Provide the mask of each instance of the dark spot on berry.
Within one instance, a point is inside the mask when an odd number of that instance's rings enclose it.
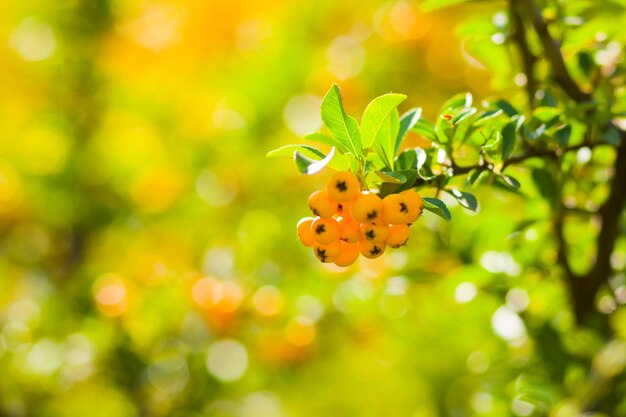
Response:
[[[316,253],[317,257],[323,262],[325,262],[326,258],[327,258],[326,251],[325,249],[317,248]]]
[[[325,233],[325,225],[323,224],[318,224],[316,227],[315,232],[316,234],[320,234]]]
[[[343,205],[339,203],[337,207],[338,208],[338,212],[343,212]]]
[[[376,237],[375,232],[371,229],[365,233],[365,235],[366,237],[371,240],[375,238]]]
[[[408,213],[408,209],[407,205],[404,202],[400,202],[400,212],[403,213]]]
[[[380,247],[376,246],[373,246],[371,250],[369,252],[371,256],[376,255],[381,253],[382,252]]]
[[[378,215],[376,210],[374,210],[366,214],[367,219],[369,220],[373,220],[377,218],[377,214]]]
[[[348,188],[346,182],[344,181],[339,181],[336,183],[336,187],[340,192],[344,192],[347,191]]]
[[[312,211],[312,212],[315,216],[319,216],[319,213],[317,209],[310,207]]]

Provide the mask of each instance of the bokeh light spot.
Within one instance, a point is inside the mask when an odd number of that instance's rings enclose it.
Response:
[[[248,356],[247,351],[244,345],[237,341],[229,339],[225,339],[213,343],[209,348],[207,353],[206,364],[209,373],[218,379],[224,382],[231,382],[240,379],[246,371],[248,366]]]

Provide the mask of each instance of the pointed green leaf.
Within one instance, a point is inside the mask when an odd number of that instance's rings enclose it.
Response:
[[[424,205],[424,209],[429,211],[441,217],[447,221],[451,221],[451,215],[447,207],[443,201],[439,199],[435,198],[424,197],[423,199]]]
[[[333,146],[327,156],[320,160],[315,160],[308,157],[297,151],[294,151],[294,157],[298,170],[302,173],[309,175],[315,174],[328,165],[333,158],[335,153],[335,149]]]
[[[513,121],[507,123],[502,130],[502,142],[501,155],[502,161],[506,161],[511,154],[514,148],[517,135],[516,133],[517,129],[517,122]]]
[[[354,118],[350,117],[345,113],[339,87],[334,83],[322,100],[321,109],[321,117],[333,137],[352,154],[357,157],[361,155],[361,138],[358,123]]]
[[[400,170],[407,169],[413,169],[417,168],[417,155],[415,149],[407,149],[400,154],[397,158],[395,162],[396,168]]]
[[[464,192],[457,189],[447,189],[443,191],[445,191],[452,196],[458,201],[460,205],[472,211],[476,212],[478,204],[476,197],[472,194],[468,192]]]
[[[537,107],[533,112],[533,117],[545,123],[547,123],[553,120],[559,116],[561,112],[560,108],[552,107]]]
[[[617,146],[620,144],[620,135],[618,130],[612,125],[610,125],[607,129],[602,136],[602,140],[607,143]]]
[[[507,116],[512,117],[520,113],[511,104],[504,100],[497,100],[492,103],[492,104],[501,109],[502,109]]]
[[[429,122],[422,118],[420,118],[412,130],[417,134],[431,141],[436,141],[437,137],[435,132],[435,128],[433,124]]]
[[[396,109],[399,104],[406,99],[406,95],[396,94],[386,94],[372,100],[365,109],[361,122],[362,148],[376,147],[376,143],[381,139],[381,132],[385,127],[385,122]],[[396,138],[394,135],[394,143]],[[383,140],[386,137],[382,136]]]
[[[418,173],[416,169],[407,169],[409,170],[404,170],[398,172],[405,177],[406,177],[406,181],[401,185],[397,188],[395,190],[396,193],[406,190],[410,189],[413,187],[418,176]]]
[[[347,153],[351,151],[341,143],[341,142],[334,138],[321,133],[312,133],[304,136],[304,139],[307,140],[332,146],[336,147],[340,151],[343,153]]]
[[[395,154],[395,142],[399,129],[399,114],[397,110],[393,109],[384,120],[382,125],[373,144],[376,151],[382,158],[388,168],[392,168],[394,164]]]
[[[466,93],[460,93],[453,96],[444,103],[441,108],[439,113],[442,114],[448,113],[452,110],[465,107],[471,107],[473,100],[472,94],[468,92]]]
[[[417,124],[421,117],[422,109],[420,108],[415,108],[410,110],[401,116],[400,121],[400,128],[396,140],[395,149],[395,153],[397,153],[402,143],[407,132],[411,129]]]
[[[555,180],[553,176],[547,169],[543,168],[536,168],[532,170],[531,175],[534,182],[541,195],[553,205],[556,203],[557,197],[558,188]]]
[[[388,171],[377,171],[376,174],[379,178],[381,178],[383,182],[401,184],[405,183],[408,179],[403,175],[398,172]]]
[[[327,157],[324,153],[315,148],[308,145],[301,145],[294,144],[290,145],[287,145],[269,152],[267,153],[266,157],[279,157],[294,158],[294,152],[296,151],[304,158],[311,161],[310,163],[322,160]],[[334,170],[345,171],[352,169],[350,162],[345,155],[332,151],[335,148],[331,149],[334,156],[327,162],[326,166]]]
[[[572,127],[569,125],[564,125],[562,128],[558,129],[555,133],[555,137],[558,143],[562,146],[567,146],[572,132]]]
[[[266,154],[266,157],[270,158],[275,157],[283,157],[292,158],[296,150],[302,154],[310,158],[317,159],[321,159],[325,157],[324,153],[317,149],[311,146],[307,145],[289,144],[271,151]]]
[[[518,180],[517,181],[514,177],[503,174],[499,175],[499,177],[506,186],[511,189],[516,191],[519,190],[521,186]]]

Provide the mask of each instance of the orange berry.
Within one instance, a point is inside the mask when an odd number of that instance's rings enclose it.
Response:
[[[360,252],[363,256],[367,258],[372,259],[379,257],[385,251],[386,247],[385,243],[378,243],[372,242],[365,240],[359,241],[359,248]]]
[[[342,217],[338,219],[339,229],[339,235],[341,240],[345,242],[353,243],[357,243],[361,238],[360,224],[355,220],[349,217]]]
[[[421,217],[423,210],[423,199],[421,195],[415,191],[410,189],[411,190],[405,190],[399,194],[405,197],[411,206],[417,207],[417,210],[412,211],[410,221],[407,223],[411,223],[417,221]]]
[[[398,194],[390,194],[383,199],[383,216],[386,222],[390,224],[405,224],[414,222],[420,217],[422,209],[422,200],[419,194],[411,190],[407,190]]]
[[[309,196],[308,201],[308,205],[314,215],[324,218],[331,218],[335,214],[336,208],[336,203],[332,201],[328,194],[325,190],[319,190],[314,192]]]
[[[326,190],[329,196],[334,200],[338,202],[350,201],[352,199],[360,192],[360,184],[355,175],[350,172],[337,172],[331,176],[326,185]]]
[[[350,201],[346,201],[348,202],[340,202],[336,204],[336,214],[343,217],[346,217],[350,215],[350,205],[351,207]]]
[[[358,257],[360,252],[359,249],[359,245],[356,243],[352,243],[340,242],[340,254],[338,258],[333,262],[337,265],[342,267],[346,267],[354,263]]]
[[[341,250],[340,241],[336,241],[327,245],[319,244],[317,243],[313,245],[313,251],[316,257],[323,263],[327,263],[334,262],[340,256]]]
[[[351,214],[354,219],[361,223],[372,222],[380,218],[383,208],[383,203],[379,196],[373,193],[366,192],[368,193],[362,193],[357,195],[352,202],[351,207]]]
[[[339,236],[339,225],[336,219],[331,218],[327,219],[323,218],[316,218],[311,225],[311,230],[314,240],[318,243],[323,245],[327,245],[332,243],[338,240]]]
[[[389,232],[389,228],[386,224],[372,223],[364,223],[360,225],[361,234],[363,239],[372,242],[385,242],[386,239]]]
[[[300,241],[306,246],[312,246],[315,242],[312,231],[311,230],[311,226],[314,220],[314,217],[304,217],[298,221],[297,226],[297,235]]]
[[[389,232],[386,240],[386,244],[393,248],[398,248],[405,245],[409,237],[410,233],[410,228],[408,224],[399,224],[395,225],[391,225],[389,228]]]

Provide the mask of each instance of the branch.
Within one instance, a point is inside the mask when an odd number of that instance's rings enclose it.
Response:
[[[534,108],[535,95],[537,88],[537,82],[534,75],[534,67],[538,58],[532,53],[528,42],[520,9],[520,0],[510,0],[509,5],[509,12],[511,23],[511,39],[517,46],[522,61],[523,71],[526,76],[526,90],[530,109]]]
[[[571,99],[579,103],[591,100],[591,95],[581,90],[570,74],[566,67],[559,44],[550,34],[547,25],[544,20],[539,9],[533,0],[519,0],[521,6],[529,17],[543,47],[547,59],[554,73],[557,82]]]
[[[529,148],[526,152],[516,156],[511,157],[505,161],[502,165],[501,171],[512,165],[517,165],[529,159],[536,158],[545,158],[557,160],[567,153],[579,150],[586,147],[592,149],[601,146],[614,146],[604,142],[596,143],[582,143],[577,145],[573,145],[566,148],[548,149],[543,149]],[[492,171],[495,166],[493,163],[482,161],[481,163],[468,166],[460,166],[453,164],[446,169],[446,172],[429,179],[425,179],[418,177],[413,185],[415,187],[439,183],[446,178],[455,177],[465,175],[474,170],[487,171]]]

